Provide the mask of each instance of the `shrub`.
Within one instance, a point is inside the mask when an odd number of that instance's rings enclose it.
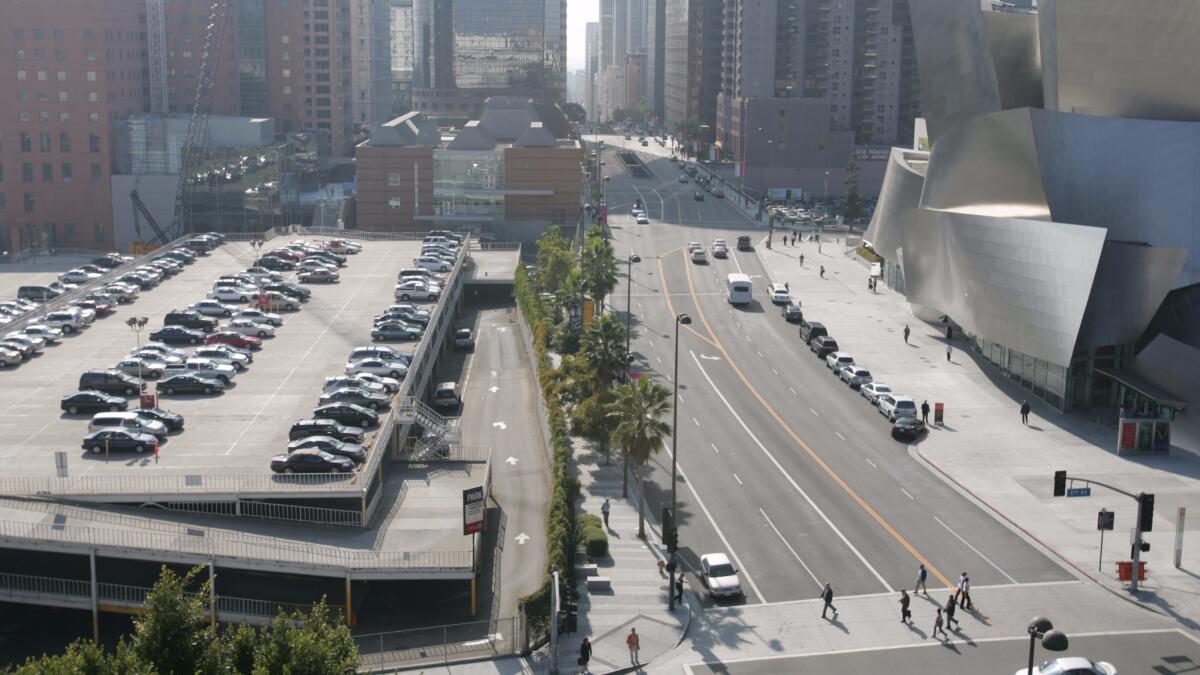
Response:
[[[598,557],[608,556],[608,536],[604,529],[601,518],[593,514],[581,514],[578,519],[579,541],[585,545],[589,560],[593,560]]]

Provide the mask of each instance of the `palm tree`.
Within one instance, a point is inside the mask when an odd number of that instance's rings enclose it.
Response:
[[[583,337],[582,343],[588,364],[594,369],[600,387],[609,387],[616,374],[625,370],[627,363],[625,327],[612,314],[602,314],[591,322]]]
[[[581,267],[588,293],[595,303],[598,312],[608,294],[617,286],[617,274],[616,263],[611,244],[595,231],[590,231],[585,241],[581,256]]]
[[[619,386],[615,391],[616,397],[609,414],[617,423],[612,435],[613,443],[619,447],[625,456],[625,475],[628,476],[628,463],[631,458],[634,464],[638,490],[639,512],[639,538],[645,538],[644,523],[645,502],[642,469],[651,455],[661,448],[665,439],[671,432],[671,428],[663,419],[670,411],[671,391],[643,376],[631,383]]]

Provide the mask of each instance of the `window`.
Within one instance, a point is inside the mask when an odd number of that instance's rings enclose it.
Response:
[[[94,242],[97,244],[104,244],[106,240],[105,237],[103,228],[101,224],[98,223],[94,225]]]
[[[401,175],[396,173],[388,173],[388,186],[399,186],[403,184]]]
[[[37,94],[37,100],[40,102],[49,102],[49,91],[38,91]]]
[[[94,31],[90,29],[86,29],[84,32],[84,40],[90,40],[94,39]]]
[[[23,81],[27,80],[27,70],[17,70],[17,78],[19,81]]]
[[[46,183],[53,182],[53,170],[52,163],[47,162],[41,164],[41,180]]]
[[[21,122],[27,122],[31,121],[31,114],[27,111],[19,111],[19,118]]]
[[[66,223],[63,226],[63,239],[64,243],[73,243],[75,239],[75,228],[74,224]]]
[[[98,102],[98,93],[94,91],[90,91],[92,92],[88,92],[88,101],[92,103]]]
[[[292,87],[290,85],[286,85],[282,87],[282,94],[285,95],[291,95],[292,91]]]
[[[70,152],[71,149],[70,136],[68,132],[60,132],[59,139],[60,151],[65,153]]]
[[[26,60],[26,51],[23,49],[16,49],[15,52],[15,60]]]
[[[44,29],[36,28],[32,30],[32,35],[34,39],[44,39]]]
[[[291,73],[290,69],[282,69],[282,77],[286,78],[290,78]]]
[[[394,198],[389,198],[388,203],[389,208],[402,208],[402,202],[401,198],[397,197],[392,197]]]
[[[50,113],[46,111],[40,111],[39,114],[39,121],[44,122],[50,122]]]
[[[59,122],[65,122],[69,121],[70,112],[65,111],[59,113]]]
[[[286,35],[282,35],[284,36],[281,36],[281,42],[284,44],[289,44],[290,42],[290,36]]]
[[[40,70],[36,72],[36,77],[38,81],[47,81],[47,71]]]
[[[99,183],[101,180],[101,165],[98,163],[91,163],[90,167],[91,183]]]
[[[13,35],[14,39],[20,40],[24,38],[24,28],[15,28],[13,31]]]
[[[56,75],[57,81],[66,81],[67,77],[67,73],[64,71],[56,71]]]
[[[96,71],[87,71],[87,81],[92,82],[97,81]]]
[[[63,40],[63,31],[60,29],[52,29],[52,36],[54,40]]]
[[[73,181],[73,167],[71,163],[61,163],[61,173],[63,183],[68,183]]]
[[[59,49],[55,49],[54,53],[55,55],[55,60],[61,61],[66,59],[65,50]]]
[[[86,61],[96,61],[97,56],[95,50],[85,50]]]
[[[33,164],[29,162],[24,162],[22,165],[22,181],[26,183],[31,183],[34,179],[34,173]]]
[[[0,165],[0,183],[4,183],[4,166],[1,162]]]
[[[39,132],[39,151],[41,152],[48,153],[52,151],[51,142],[51,134],[48,132]]]
[[[28,132],[19,132],[19,139],[21,152],[32,152],[32,135]]]
[[[89,133],[89,152],[94,153],[100,153],[100,138],[98,134],[93,133]]]
[[[24,211],[26,213],[33,213],[35,209],[35,197],[34,193],[27,192],[23,193]]]
[[[58,94],[58,101],[63,103],[69,102],[69,96],[68,92],[64,91],[60,91]]]
[[[95,112],[89,112],[88,115],[88,121],[94,123],[99,123],[99,113]]]

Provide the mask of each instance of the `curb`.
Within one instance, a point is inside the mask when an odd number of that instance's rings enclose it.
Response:
[[[688,612],[686,621],[678,639],[674,645],[655,658],[660,658],[669,653],[680,646],[686,638],[688,634],[695,615],[691,602],[686,602],[687,606]],[[648,661],[635,665],[630,665],[614,670],[604,672],[600,675],[622,675],[641,671],[655,663],[653,658]]]

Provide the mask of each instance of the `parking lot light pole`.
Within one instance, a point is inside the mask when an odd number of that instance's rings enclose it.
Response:
[[[126,325],[135,333],[136,351],[140,351],[140,334],[145,328],[149,321],[148,317],[131,317],[126,320]],[[142,368],[141,364],[142,360],[142,356],[138,356],[138,376],[141,383],[141,388],[144,392],[145,386],[145,382],[143,378]]]
[[[669,572],[669,584],[668,588],[669,604],[669,609],[673,610],[675,606],[675,587],[676,553],[678,547],[677,532],[677,441],[678,395],[679,325],[689,325],[693,322],[687,313],[680,313],[675,318],[675,340],[674,351],[672,423],[672,452],[671,495],[671,521],[670,526],[673,531],[670,540],[675,543],[671,548],[668,568]]]

